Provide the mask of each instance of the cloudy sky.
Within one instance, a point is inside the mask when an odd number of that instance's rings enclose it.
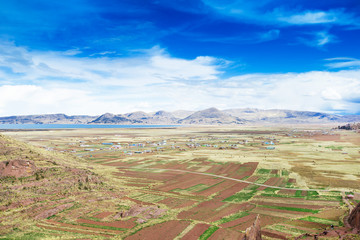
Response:
[[[0,1],[0,116],[53,113],[80,114],[124,113],[133,111],[176,110],[180,109],[197,110],[213,107],[223,109],[248,107],[266,109],[276,108],[285,109],[319,111],[340,114],[360,114],[360,2],[356,0],[329,0],[325,1],[303,0],[120,0],[65,0],[59,1],[37,0]]]

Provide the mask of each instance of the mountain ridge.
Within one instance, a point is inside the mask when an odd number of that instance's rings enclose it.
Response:
[[[124,124],[128,125],[137,124],[171,124],[194,125],[236,125],[248,123],[274,123],[295,124],[318,123],[335,123],[356,122],[360,121],[360,115],[344,115],[344,116],[333,114],[311,111],[281,110],[283,109],[268,109],[266,110],[254,108],[240,108],[220,110],[213,107],[198,111],[193,111],[181,110],[170,112],[162,110],[150,113],[139,111],[129,113],[121,114],[106,113],[98,116],[80,115],[68,115],[60,113],[54,114],[25,115],[0,117],[0,124]]]

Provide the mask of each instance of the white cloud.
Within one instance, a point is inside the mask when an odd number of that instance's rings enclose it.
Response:
[[[310,32],[304,33],[304,36],[302,37],[298,37],[298,41],[304,44],[312,47],[316,47],[321,48],[330,43],[334,43],[337,42],[337,38],[333,35],[331,34],[327,31],[320,31],[316,32]]]
[[[9,44],[0,46],[0,95],[0,116],[27,114],[58,113],[75,114],[101,114],[107,112],[122,113],[140,110],[145,111],[187,109],[191,110],[202,109],[213,106],[221,109],[251,107],[270,109],[275,108],[331,112],[360,113],[360,70],[356,69],[333,72],[316,72],[273,74],[248,74],[236,76],[229,78],[221,78],[221,69],[226,65],[227,61],[210,57],[202,56],[189,60],[172,57],[160,49],[152,49],[134,57],[120,58],[83,58],[65,55],[57,52],[34,52]],[[354,61],[354,59],[337,58],[336,61]],[[18,56],[13,59],[11,55]]]
[[[355,28],[359,28],[359,20],[353,12],[346,11],[342,8],[330,9],[325,11],[314,9],[302,9],[298,7],[286,8],[280,4],[275,5],[269,1],[245,1],[243,0],[235,1],[202,0],[206,6],[220,14],[230,17],[235,20],[262,24],[266,23],[280,26],[297,25],[306,25],[327,24],[345,26],[350,26]]]
[[[335,89],[331,88],[327,88],[321,92],[321,96],[326,100],[341,100],[342,98],[340,94]]]
[[[71,80],[91,82],[98,85],[131,86],[143,86],[148,84],[163,83],[173,80],[187,80],[191,81],[216,79],[220,68],[219,59],[205,56],[200,56],[192,60],[173,58],[157,47],[136,57],[109,58],[105,57],[91,58],[82,58],[73,56],[67,52],[31,52],[22,47],[18,47],[11,43],[5,42],[0,45],[0,67],[7,68],[20,75],[8,74],[8,79],[13,79],[18,82],[38,81],[41,79],[67,79]]]
[[[286,17],[280,17],[279,20],[285,22],[292,24],[298,25],[311,24],[336,23],[335,22],[340,19],[337,18],[338,13],[334,12],[314,11],[312,12],[310,11],[309,11],[297,14]]]
[[[229,86],[229,88],[240,90],[239,96],[241,107],[274,108],[299,109],[312,111],[341,112],[356,113],[360,111],[360,104],[356,104],[352,96],[360,96],[360,71],[348,70],[349,71],[331,72],[317,72],[278,74],[252,74],[235,77],[229,79],[224,82],[224,86]]]
[[[333,58],[325,59],[331,63],[329,63],[325,65],[331,68],[360,68],[360,60],[355,58],[340,57],[338,58]]]

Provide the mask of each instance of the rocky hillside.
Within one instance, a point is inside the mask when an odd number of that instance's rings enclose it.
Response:
[[[46,237],[31,237],[33,231],[37,222],[49,218],[54,215],[78,205],[81,200],[76,200],[76,196],[85,196],[91,192],[95,201],[97,194],[108,190],[111,188],[104,182],[104,178],[89,169],[86,165],[86,163],[72,157],[48,152],[14,140],[10,138],[0,135],[0,235],[3,236],[9,234],[7,239],[46,239]],[[85,205],[89,203],[81,203]]]
[[[360,233],[360,203],[358,203],[358,205],[353,209],[348,218],[348,221],[351,227],[355,229],[356,229],[357,232]]]

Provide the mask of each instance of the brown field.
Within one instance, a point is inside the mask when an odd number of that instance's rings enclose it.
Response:
[[[84,223],[98,226],[102,226],[118,228],[132,228],[137,225],[134,222],[134,220],[122,221],[107,222],[103,222],[95,221],[87,219],[78,219],[77,222],[80,223]]]
[[[185,221],[179,221],[171,220],[173,221],[169,221],[145,228],[126,238],[124,239],[131,240],[144,239],[165,240],[172,240],[187,227],[190,223],[191,222]]]
[[[17,143],[12,143],[20,156],[31,158],[45,171],[42,175],[19,180],[4,180],[5,185],[0,185],[0,220],[4,227],[0,227],[0,234],[10,238],[23,237],[11,229],[18,228],[30,237],[44,239],[55,233],[67,239],[85,238],[112,239],[199,239],[241,239],[247,227],[251,226],[259,213],[264,239],[289,239],[299,233],[305,232],[314,233],[342,220],[348,210],[342,203],[341,192],[357,192],[360,187],[360,170],[354,167],[360,164],[360,137],[358,133],[334,130],[326,126],[298,126],[296,130],[285,127],[273,127],[245,126],[241,129],[230,127],[212,127],[157,129],[93,129],[37,131],[9,131],[4,134],[33,145],[32,153],[24,152],[25,146]],[[268,141],[274,141],[275,150],[266,150]],[[24,224],[22,228],[18,219],[27,219]],[[60,166],[67,170],[66,174],[60,173]],[[42,154],[47,161],[36,160]],[[262,184],[283,188],[279,189],[255,184]],[[305,189],[318,189],[311,192]]]
[[[221,228],[216,231],[208,238],[209,240],[226,239],[237,239],[239,240],[243,238],[244,234],[239,232],[226,229],[222,228]]]
[[[184,240],[196,240],[212,225],[206,224],[200,224],[202,223],[195,225],[185,236],[180,239]]]

